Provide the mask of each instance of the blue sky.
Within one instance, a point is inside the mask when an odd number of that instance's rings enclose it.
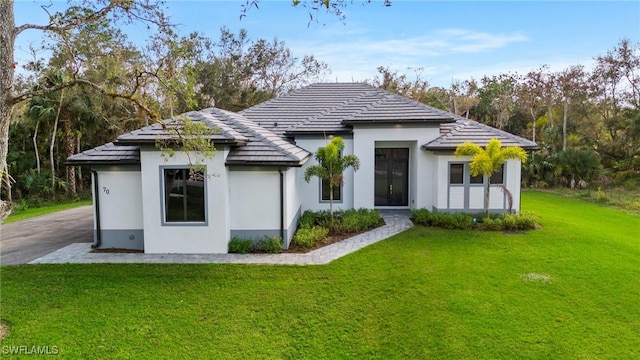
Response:
[[[245,28],[252,39],[264,38],[284,40],[297,56],[312,54],[329,65],[332,71],[324,80],[329,81],[357,81],[375,77],[377,66],[388,66],[393,70],[412,74],[414,69],[421,68],[422,77],[435,86],[448,86],[454,78],[461,80],[508,72],[525,73],[547,63],[554,72],[578,63],[591,68],[594,56],[603,55],[625,37],[636,43],[640,42],[640,1],[606,2],[584,1],[501,1],[497,2],[481,1],[392,1],[392,7],[385,7],[380,0],[366,5],[358,0],[344,9],[347,18],[343,23],[333,16],[321,12],[318,23],[310,23],[307,9],[291,7],[291,1],[261,1],[258,9],[253,8],[240,21],[241,1],[174,1],[167,1],[168,13],[184,35],[197,30],[217,40],[221,26],[225,26],[234,31]],[[31,22],[42,23],[46,18],[35,0],[17,0],[15,6],[16,23]],[[18,38],[16,56],[19,62],[28,59],[28,44],[39,40],[39,33],[31,31]],[[140,31],[131,29],[131,39],[140,39]],[[55,6],[65,5],[56,1]]]

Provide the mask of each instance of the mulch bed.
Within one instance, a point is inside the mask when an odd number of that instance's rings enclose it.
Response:
[[[316,246],[307,248],[298,246],[295,241],[290,244],[289,249],[283,249],[281,253],[307,253],[312,251],[341,241],[359,234],[364,233],[379,227],[385,225],[385,221],[381,219],[381,221],[377,226],[358,232],[342,234],[329,233],[330,240],[325,243],[316,244]]]

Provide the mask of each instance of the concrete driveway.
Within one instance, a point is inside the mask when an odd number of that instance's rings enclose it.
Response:
[[[5,265],[26,263],[73,243],[93,241],[93,219],[92,206],[84,206],[62,211],[0,226],[0,264]]]

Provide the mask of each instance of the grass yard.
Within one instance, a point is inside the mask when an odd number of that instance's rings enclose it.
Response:
[[[83,359],[124,358],[288,358],[362,358],[399,359],[466,358],[495,359],[640,358],[640,217],[596,204],[533,191],[523,193],[523,209],[540,214],[544,228],[524,234],[513,234],[416,228],[324,266],[162,265],[40,265],[6,266],[1,268],[1,317],[11,325],[11,332],[0,346],[56,346],[64,357]]]
[[[13,210],[12,214],[7,217],[3,222],[3,224],[6,224],[30,218],[56,212],[73,208],[92,204],[92,199],[82,200],[77,201],[65,202],[57,204],[31,208],[23,208],[17,207]]]

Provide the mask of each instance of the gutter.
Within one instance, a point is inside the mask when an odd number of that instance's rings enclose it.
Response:
[[[100,209],[98,175],[97,171],[91,170],[92,175],[93,173],[94,195],[94,202],[96,225],[96,234],[95,243],[90,246],[94,249],[101,247],[101,238]]]
[[[278,170],[280,177],[280,236],[283,242],[283,244],[285,243],[284,234],[285,230],[284,228],[285,224],[284,213],[284,174],[281,168]]]

